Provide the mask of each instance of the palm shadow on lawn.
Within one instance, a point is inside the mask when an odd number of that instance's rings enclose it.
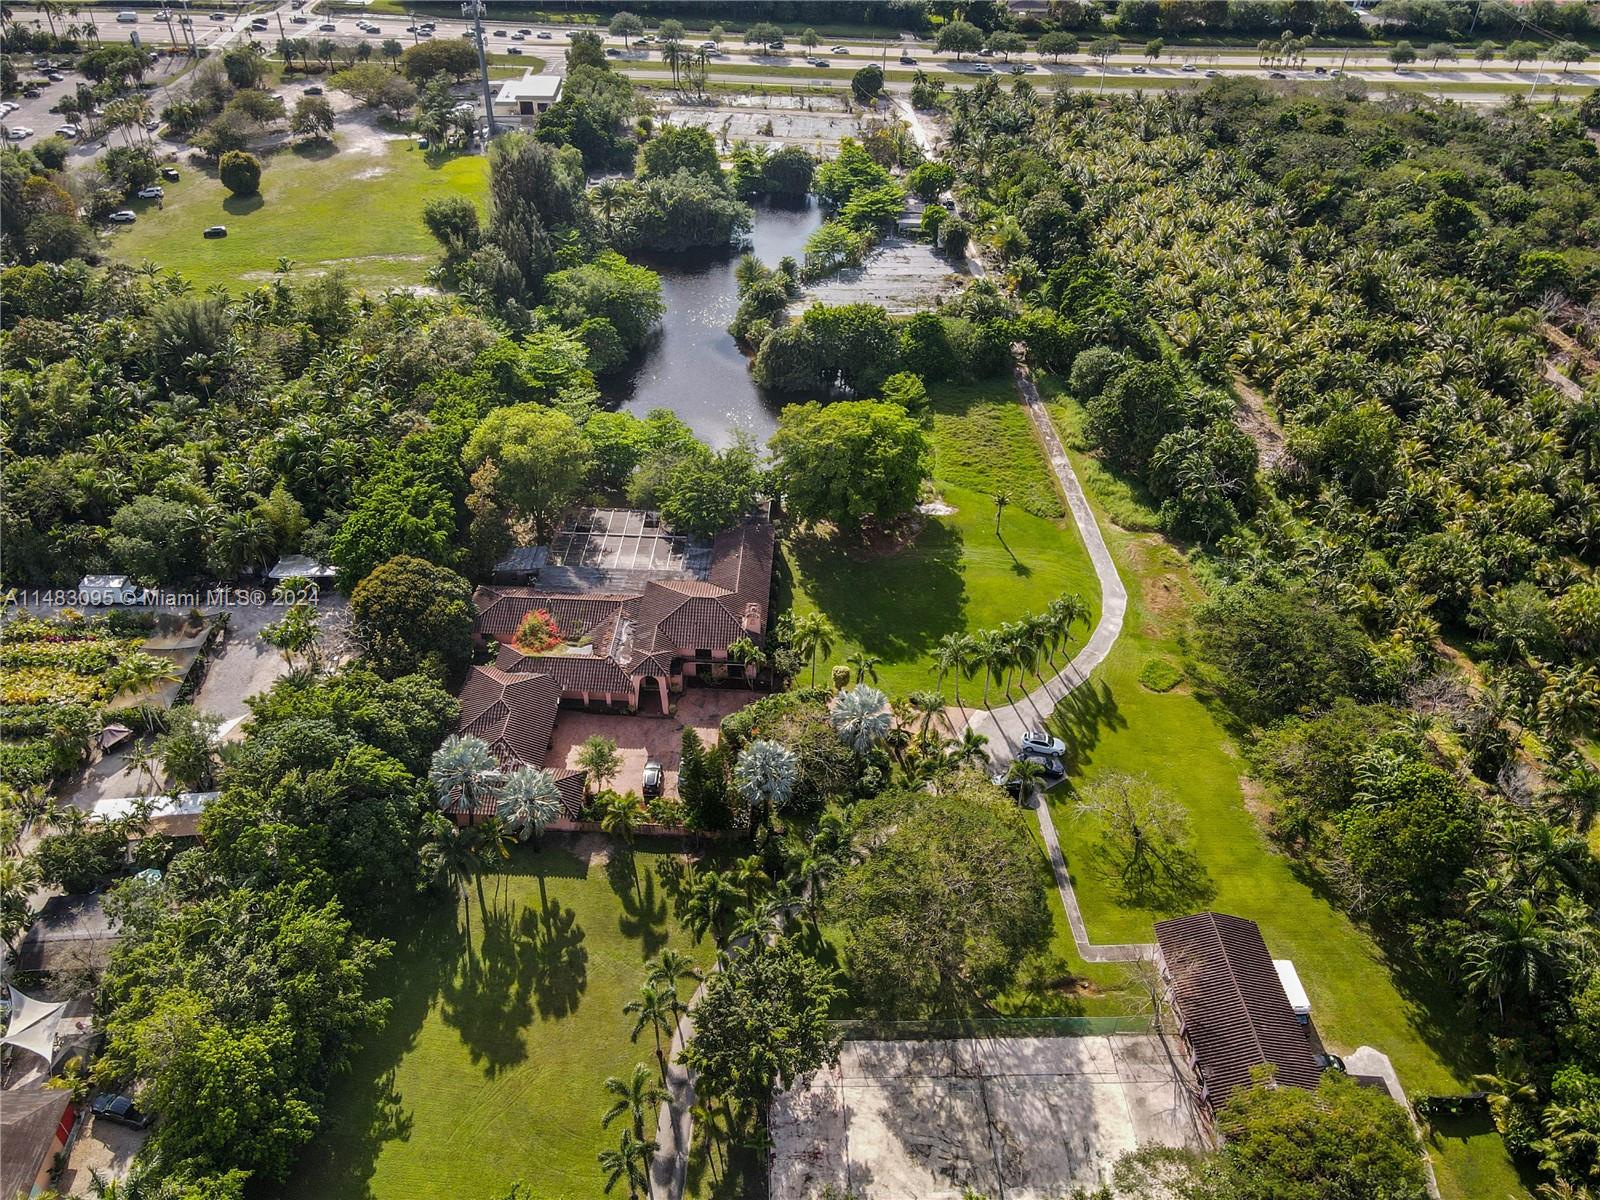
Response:
[[[911,661],[929,653],[944,634],[965,631],[966,588],[961,572],[963,535],[948,522],[930,519],[911,543],[893,554],[858,559],[851,556],[856,547],[840,534],[826,538],[810,532],[792,534],[786,541],[775,572],[775,595],[780,612],[792,606],[795,570],[804,578],[810,597],[843,637],[889,662]]]
[[[668,915],[667,899],[658,883],[656,871],[638,869],[631,850],[614,850],[607,868],[609,880],[621,903],[622,911],[618,919],[619,930],[627,939],[639,941],[643,958],[651,958],[668,943],[667,919]],[[612,869],[622,863],[628,864],[627,872]]]
[[[1124,729],[1128,724],[1108,683],[1091,679],[1084,682],[1060,701],[1045,722],[1047,730],[1060,738],[1066,744],[1066,752],[1062,757],[1067,776],[1072,779],[1081,776],[1087,756],[1098,744],[1104,733]]]

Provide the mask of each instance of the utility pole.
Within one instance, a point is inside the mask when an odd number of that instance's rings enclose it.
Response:
[[[463,15],[472,16],[474,27],[474,36],[479,64],[486,119],[490,140],[498,135],[498,127],[494,111],[488,71],[482,20],[486,7],[486,0],[464,0],[461,6]]]

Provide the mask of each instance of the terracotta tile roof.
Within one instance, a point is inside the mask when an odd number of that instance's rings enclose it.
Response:
[[[548,676],[556,681],[562,690],[622,693],[632,693],[628,674],[612,659],[598,655],[574,654],[526,655],[509,644],[501,644],[495,665],[500,669],[514,674],[537,673]]]
[[[530,611],[541,610],[549,612],[562,636],[571,641],[589,639],[597,643],[608,639],[610,630],[625,606],[634,597],[608,594],[574,595],[547,593],[534,588],[480,586],[474,593],[474,604],[477,610],[476,632],[509,643]]]
[[[585,785],[586,775],[584,771],[565,768],[550,768],[560,794],[560,800],[564,814],[568,819],[577,820],[581,814],[586,790]],[[492,797],[480,798],[471,815],[485,817],[496,815],[498,802]]]
[[[461,712],[457,731],[482,738],[490,746],[503,766],[540,765],[549,749],[561,693],[560,683],[545,673],[511,673],[495,667],[473,667],[460,694]]]
[[[771,520],[763,514],[748,519],[733,528],[718,534],[713,541],[712,560],[708,577],[711,582],[725,588],[739,599],[728,606],[742,615],[746,604],[758,605],[763,630],[766,620],[775,552],[775,535]]]
[[[1166,975],[1172,987],[1184,1034],[1193,1050],[1213,1108],[1220,1108],[1234,1091],[1250,1086],[1252,1068],[1265,1063],[1275,1064],[1277,1084],[1314,1089],[1322,1075],[1304,1030],[1294,1015],[1256,922],[1239,917],[1209,912],[1157,922],[1155,931]]]
[[[710,584],[712,591],[699,590],[709,586],[697,583],[691,591],[684,591],[673,582],[648,584],[638,610],[635,642],[647,651],[692,655],[697,648],[724,650],[743,635],[740,617],[728,607],[725,590]]]

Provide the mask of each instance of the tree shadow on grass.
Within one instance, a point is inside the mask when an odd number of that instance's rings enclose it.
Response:
[[[260,193],[247,196],[231,195],[223,200],[222,206],[225,212],[234,216],[242,216],[251,214],[261,209],[264,205],[264,200]]]
[[[299,159],[310,161],[324,161],[337,155],[339,150],[336,144],[330,140],[298,141],[291,147],[289,152]]]
[[[529,997],[530,985],[525,936],[509,904],[497,904],[481,911],[477,953],[464,963],[443,990],[441,1014],[445,1023],[458,1031],[474,1065],[482,1067],[487,1078],[493,1078],[525,1060],[529,1051],[523,1034],[533,1015]]]
[[[668,933],[666,925],[668,913],[667,898],[658,886],[656,872],[646,870],[638,874],[638,886],[619,891],[622,911],[618,921],[619,930],[626,938],[640,942],[642,957],[651,958],[668,943]]]
[[[1109,684],[1091,679],[1085,682],[1060,701],[1046,721],[1046,728],[1066,744],[1063,765],[1069,778],[1082,775],[1085,759],[1098,743],[1104,733],[1127,728],[1128,722],[1122,714]]]
[[[393,954],[377,971],[370,990],[391,1000],[388,1020],[366,1034],[347,1074],[333,1086],[321,1131],[302,1156],[296,1172],[283,1187],[263,1194],[290,1197],[313,1195],[340,1200],[370,1200],[376,1160],[386,1144],[411,1138],[412,1116],[396,1086],[398,1064],[412,1048],[447,975],[460,967],[465,956],[463,936],[452,899],[430,894],[398,913],[386,931],[396,943]]]
[[[791,565],[804,579],[812,599],[841,635],[890,662],[914,659],[928,653],[944,634],[965,631],[966,590],[961,571],[963,540],[959,531],[947,523],[930,519],[910,544],[891,554],[857,558],[858,547],[839,535],[825,537],[809,532],[792,535],[785,543]],[[785,576],[778,600],[792,599],[793,582]]]
[[[526,948],[526,965],[537,1011],[543,1019],[557,1019],[573,1013],[587,985],[587,954],[584,928],[577,923],[575,910],[553,900],[537,912],[528,907],[523,910],[519,926]]]

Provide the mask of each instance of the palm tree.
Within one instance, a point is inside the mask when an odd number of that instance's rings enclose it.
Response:
[[[666,1060],[662,1040],[663,1031],[670,1040],[676,1029],[678,1001],[676,987],[648,982],[641,985],[638,998],[627,1003],[623,1009],[624,1013],[636,1017],[629,1038],[636,1042],[639,1036],[647,1027],[652,1029],[663,1087],[666,1080]]]
[[[988,761],[988,753],[986,749],[988,738],[969,728],[963,730],[960,738],[947,744],[946,750],[947,760],[952,766],[960,766],[969,763],[981,764]]]
[[[994,493],[993,500],[995,515],[995,532],[997,536],[1001,536],[1001,519],[1003,511],[1010,502],[1009,493],[1001,488]]]
[[[886,695],[875,687],[859,682],[852,688],[837,695],[830,706],[830,722],[843,739],[850,744],[856,753],[863,756],[887,734],[893,722],[893,718]]]
[[[116,663],[105,672],[104,679],[113,697],[129,693],[141,693],[157,685],[179,678],[171,661],[139,650],[120,657]]]
[[[644,1115],[652,1107],[660,1103],[664,1094],[644,1063],[637,1063],[627,1079],[615,1076],[607,1077],[602,1084],[605,1090],[615,1101],[602,1117],[602,1126],[608,1128],[614,1119],[628,1115],[635,1137],[644,1138]]]
[[[617,1148],[600,1152],[597,1159],[606,1177],[604,1190],[608,1195],[624,1176],[628,1182],[630,1200],[637,1200],[648,1187],[648,1164],[657,1147],[656,1141],[639,1138],[631,1129],[624,1129]]]
[[[946,709],[945,698],[941,692],[920,690],[910,694],[908,701],[912,709],[920,714],[919,738],[925,743],[929,738],[929,728],[934,718],[944,716]]]
[[[549,822],[561,813],[561,795],[552,772],[522,765],[506,775],[498,790],[497,815],[505,822],[507,829],[523,842],[532,836],[536,841]]]
[[[1040,783],[1046,776],[1046,769],[1042,763],[1031,759],[1019,759],[1012,762],[1007,771],[1008,780],[1021,786],[1021,794],[1023,799],[1030,797],[1038,788]]]
[[[950,676],[954,682],[955,705],[961,707],[959,688],[972,659],[973,639],[965,634],[952,632],[941,638],[935,648],[934,661],[938,671],[936,687],[941,689],[946,676]]]
[[[672,988],[674,995],[674,1012],[675,1022],[684,1005],[677,1003],[677,985],[681,980],[700,981],[702,973],[688,956],[679,951],[668,948],[661,951],[647,969],[647,981],[658,985]]]
[[[974,636],[975,649],[974,656],[976,663],[984,669],[983,707],[987,709],[991,683],[1007,666],[1007,647],[1003,634],[998,630],[983,630]]]
[[[864,648],[846,658],[846,664],[855,669],[855,682],[860,685],[869,677],[875,684],[878,680],[877,667],[882,664],[882,659],[869,653]]]
[[[457,825],[438,812],[429,812],[424,819],[424,841],[420,851],[420,859],[425,879],[438,886],[449,886],[463,902],[470,884],[481,863],[478,851],[479,834],[474,827]]]
[[[726,873],[711,871],[703,874],[692,886],[684,905],[683,919],[688,929],[698,941],[709,932],[715,937],[720,937],[727,916],[737,908],[744,898],[743,893]]]
[[[743,747],[737,757],[733,774],[735,784],[741,795],[752,808],[752,830],[764,825],[771,812],[787,804],[798,778],[799,769],[797,756],[781,743],[768,739],[758,739]]]
[[[623,795],[613,797],[605,807],[601,819],[602,831],[612,836],[621,838],[625,845],[631,846],[634,830],[645,814],[643,802],[637,794],[630,792]]]
[[[1463,940],[1461,962],[1463,979],[1470,990],[1493,996],[1503,1017],[1505,995],[1509,992],[1530,996],[1537,995],[1542,985],[1554,977],[1570,951],[1562,933],[1544,923],[1531,900],[1522,897],[1509,909],[1489,910],[1481,927]]]
[[[429,776],[439,808],[447,812],[472,813],[481,799],[496,796],[495,778],[498,773],[498,764],[487,743],[474,736],[449,735],[433,755],[430,766]]]
[[[623,185],[615,178],[602,179],[592,190],[591,196],[603,215],[608,236],[613,230],[613,212],[624,191]]]
[[[797,650],[811,659],[811,684],[815,687],[816,679],[817,659],[832,652],[835,634],[834,628],[820,612],[811,612],[802,615],[794,621],[793,643]]]

